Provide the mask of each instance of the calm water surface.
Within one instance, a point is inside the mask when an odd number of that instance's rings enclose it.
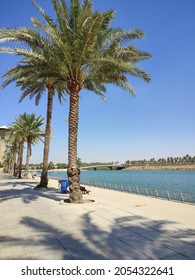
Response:
[[[104,171],[102,170],[95,171],[81,171],[81,182],[87,181],[92,183],[95,182],[99,182],[104,183],[128,185],[137,187],[141,187],[154,188],[185,192],[191,193],[195,193],[195,171],[180,171],[154,170],[117,170],[119,171],[113,170]],[[67,177],[66,172],[49,172],[49,177],[61,179],[66,179]]]

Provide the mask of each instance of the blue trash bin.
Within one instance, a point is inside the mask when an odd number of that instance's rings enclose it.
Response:
[[[58,182],[61,184],[61,193],[63,194],[67,193],[68,184],[68,180],[62,180]]]

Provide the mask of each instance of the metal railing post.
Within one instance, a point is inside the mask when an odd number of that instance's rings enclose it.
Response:
[[[184,200],[182,192],[180,193],[182,204],[184,201]]]
[[[170,199],[170,195],[168,189],[167,191],[167,197],[169,201]]]

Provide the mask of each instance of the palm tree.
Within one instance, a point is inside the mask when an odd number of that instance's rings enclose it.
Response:
[[[51,0],[55,11],[56,19],[54,20],[49,16],[33,0],[33,3],[41,13],[45,21],[43,25],[36,17],[32,19],[33,24],[50,40],[52,48],[50,52],[52,61],[56,61],[55,75],[63,78],[70,96],[69,121],[68,156],[68,168],[67,173],[69,182],[70,194],[69,198],[71,202],[82,203],[82,195],[80,189],[80,180],[79,176],[80,172],[77,163],[77,145],[78,131],[79,109],[79,98],[81,90],[87,89],[94,92],[99,95],[104,99],[107,84],[113,84],[135,95],[135,92],[128,79],[129,74],[149,82],[150,78],[149,74],[139,67],[136,63],[148,59],[152,56],[146,52],[138,50],[131,42],[136,39],[143,39],[144,33],[138,29],[134,29],[130,31],[110,27],[110,24],[114,17],[114,13],[112,10],[102,13],[93,11],[92,0],[84,0],[82,6],[78,0],[71,0],[69,7],[64,0]],[[39,45],[39,49],[43,49],[42,39],[37,38],[37,43],[33,38],[33,32],[28,29],[2,29],[0,32],[0,42],[12,40],[23,40],[24,34],[29,34],[28,40],[32,46]],[[29,56],[32,55],[23,50],[17,50],[17,52],[23,55]],[[16,53],[16,50],[10,50],[10,53]],[[0,51],[5,51],[1,48]]]
[[[27,152],[26,159],[25,176],[27,176],[29,171],[29,163],[31,152],[31,146],[32,144],[36,144],[40,138],[40,137],[44,136],[44,132],[40,130],[40,127],[43,123],[43,118],[40,116],[36,118],[34,114],[29,115],[31,114],[23,113],[25,114],[20,114],[13,123],[12,126],[6,136],[6,145],[8,149],[12,152],[12,156],[14,169],[14,175],[18,175],[18,178],[22,178],[22,163],[23,157],[24,143],[27,142]],[[16,162],[16,155],[18,149],[18,174],[17,174],[15,170]],[[17,147],[17,143],[19,143],[19,145],[17,149]]]
[[[49,155],[51,132],[51,126],[53,106],[53,99],[56,92],[60,103],[62,103],[62,99],[65,99],[65,91],[66,89],[63,81],[60,76],[57,77],[55,73],[55,68],[51,58],[44,55],[46,54],[48,55],[51,49],[48,41],[44,40],[45,43],[42,52],[37,48],[33,46],[33,54],[31,58],[30,54],[14,67],[8,70],[4,75],[5,80],[2,85],[3,89],[12,82],[16,82],[16,85],[20,87],[23,93],[19,101],[21,102],[26,96],[30,96],[30,100],[35,96],[35,104],[38,105],[44,91],[47,89],[47,112],[46,121],[45,136],[43,158],[43,164],[40,183],[37,187],[47,187],[48,183],[48,169]],[[38,33],[34,33],[36,34],[34,41],[38,37]],[[39,52],[39,58],[35,57]],[[16,49],[16,54],[18,54],[17,51]],[[27,39],[28,37],[26,33]]]
[[[40,127],[43,123],[43,119],[44,120],[41,116],[37,117],[36,118],[35,114],[30,114],[24,113],[22,116],[24,136],[27,143],[27,144],[26,163],[24,176],[27,177],[28,177],[29,169],[29,165],[31,153],[31,146],[37,143],[45,134],[40,128]]]
[[[6,151],[10,151],[12,156],[11,159],[11,168],[14,176],[17,176],[17,164],[16,162],[18,150],[18,140],[16,136],[13,128],[11,127],[10,127],[8,132],[7,132],[5,137],[4,139],[6,147]]]
[[[17,140],[19,145],[18,150],[18,161],[17,165],[18,169],[17,176],[18,174],[18,178],[22,178],[22,167],[23,155],[25,139],[25,134],[23,120],[24,115],[20,114],[15,120],[12,125],[12,128],[14,132],[14,136],[15,136]]]
[[[64,0],[52,0],[53,5],[57,20],[52,20],[39,6],[35,4],[43,16],[47,24],[43,26],[38,19],[34,19],[34,23],[52,39],[60,59],[58,66],[58,70],[63,76],[66,82],[70,98],[69,121],[68,158],[68,169],[67,173],[70,186],[70,202],[82,202],[82,196],[80,190],[80,181],[79,176],[80,172],[77,163],[77,142],[79,111],[79,98],[81,90],[86,89],[93,91],[104,98],[107,84],[114,84],[135,95],[134,89],[128,81],[128,74],[141,78],[146,81],[150,81],[150,76],[142,69],[138,67],[137,62],[148,59],[152,56],[146,52],[137,50],[131,43],[132,40],[143,38],[144,34],[141,30],[135,29],[127,32],[122,29],[115,29],[110,27],[110,23],[114,16],[114,12],[110,11],[102,13],[92,11],[92,1],[85,0],[81,6],[78,0],[71,0],[69,8]]]

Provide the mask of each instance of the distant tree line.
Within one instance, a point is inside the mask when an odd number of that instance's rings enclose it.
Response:
[[[191,165],[195,164],[195,156],[191,156],[187,154],[188,155],[186,155],[182,157],[174,157],[160,158],[156,160],[155,158],[151,158],[150,160],[143,159],[145,160],[131,160],[133,161],[128,160],[124,163],[126,167],[133,166],[157,166],[178,165]],[[99,165],[116,165],[120,163],[118,162],[98,162],[82,162],[80,158],[78,158],[78,165],[79,167],[83,167]],[[68,164],[64,163],[58,163],[54,164],[51,160],[48,165],[48,170],[67,169]],[[43,165],[43,163],[39,163],[37,164],[30,164],[30,169],[33,170],[41,170]],[[25,166],[23,166],[24,170]]]
[[[48,165],[48,170],[59,169],[65,169],[67,168],[67,164],[65,163],[58,163],[54,164],[51,160]],[[33,170],[42,170],[43,164],[44,163],[39,163],[37,164],[30,164],[30,169]]]
[[[189,165],[195,164],[195,156],[191,156],[187,154],[188,155],[186,155],[182,157],[174,157],[160,158],[156,160],[155,158],[151,158],[150,160],[143,159],[145,160],[131,160],[133,161],[127,160],[125,163],[125,165],[126,167],[131,166],[137,166],[142,165],[146,166],[148,165],[152,166],[159,165],[157,166],[172,165],[184,165],[191,164]]]
[[[91,166],[98,165],[115,165],[113,164],[117,165],[119,163],[117,162],[91,162],[89,163],[83,162],[82,163],[80,158],[78,158],[78,166],[81,167]],[[66,169],[68,166],[68,164],[64,163],[56,163],[56,164],[51,161],[50,161],[48,165],[48,170],[59,169]],[[33,170],[41,170],[43,165],[43,163],[39,163],[37,164],[30,164],[30,169]],[[24,166],[23,167],[24,169]]]

